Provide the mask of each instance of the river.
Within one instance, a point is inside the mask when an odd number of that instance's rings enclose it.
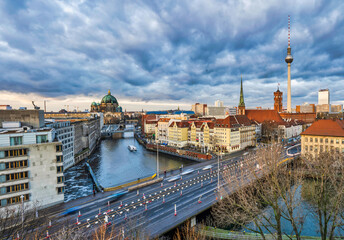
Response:
[[[118,139],[108,139],[102,140],[97,150],[89,158],[90,164],[99,182],[103,187],[107,187],[119,185],[119,184],[152,175],[156,172],[156,152],[148,151],[133,138],[133,133],[127,132],[124,134],[124,138]],[[93,183],[85,167],[85,160],[66,170],[64,174],[65,176],[65,201],[67,201],[92,194],[93,188]],[[185,166],[195,163],[194,162],[180,158],[163,154],[159,154],[159,167],[160,171],[168,170],[178,168],[182,165]],[[133,145],[137,148],[137,152],[130,152],[128,149],[128,145]]]

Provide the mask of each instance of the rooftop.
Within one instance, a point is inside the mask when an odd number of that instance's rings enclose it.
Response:
[[[249,109],[245,110],[245,112],[246,116],[251,120],[254,120],[260,123],[264,122],[265,121],[270,121],[279,123],[283,123],[283,120],[277,111],[273,110],[254,110]]]
[[[323,136],[327,136],[344,137],[344,120],[319,120],[315,122],[310,126],[310,127],[300,134],[303,135],[310,135]]]

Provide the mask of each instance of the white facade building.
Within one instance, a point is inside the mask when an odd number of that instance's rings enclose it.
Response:
[[[321,89],[320,91],[319,89],[318,96],[318,105],[327,104],[329,105],[330,103],[330,94],[329,89]]]
[[[52,142],[55,138],[54,133],[51,129],[25,129],[25,127],[16,129],[0,129],[0,212],[2,207],[14,207],[23,200],[25,206],[34,206],[42,208],[50,206],[64,201],[64,187],[63,164],[63,159],[62,146],[60,142]]]
[[[75,135],[74,126],[68,121],[64,122],[56,122],[49,124],[47,124],[47,127],[53,128],[55,132],[55,136],[57,140],[61,142],[63,147],[63,156],[64,160],[63,162],[64,170],[68,169],[69,168],[75,164],[74,153],[74,139]]]
[[[223,102],[224,101],[216,100],[215,103],[215,107],[224,107]]]

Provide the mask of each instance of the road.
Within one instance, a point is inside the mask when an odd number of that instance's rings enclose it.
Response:
[[[51,226],[41,226],[41,230],[46,228],[51,236],[64,225],[68,225],[73,228],[83,229],[85,231],[92,231],[97,227],[107,222],[112,225],[119,226],[127,224],[131,221],[135,220],[135,228],[142,228],[152,237],[160,235],[175,227],[189,218],[208,208],[218,200],[217,188],[218,180],[218,175],[217,163],[213,161],[211,169],[206,170],[202,170],[207,163],[197,164],[184,169],[183,172],[191,169],[195,170],[189,174],[182,176],[182,178],[174,182],[167,181],[171,176],[166,177],[162,182],[151,185],[136,191],[129,192],[112,202],[110,196],[106,196],[89,201],[78,206],[81,210],[68,215],[60,215],[66,208],[51,213]],[[223,184],[223,172],[227,175],[239,178],[246,177],[241,175],[242,159],[242,155],[225,159],[220,164],[220,183]],[[72,207],[69,203],[68,208]],[[45,234],[40,237],[44,238]],[[126,233],[121,232],[125,236]]]

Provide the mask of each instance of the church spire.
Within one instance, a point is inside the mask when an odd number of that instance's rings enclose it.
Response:
[[[239,107],[245,107],[244,99],[243,90],[242,75],[241,76],[241,85],[240,96]]]
[[[240,95],[240,99],[238,107],[238,114],[241,115],[245,115],[245,105],[244,98],[243,89],[242,74],[241,76],[241,84]]]

